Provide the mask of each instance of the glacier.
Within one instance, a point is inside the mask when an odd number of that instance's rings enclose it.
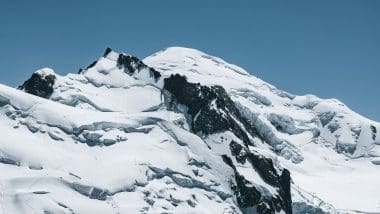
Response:
[[[179,47],[170,47],[141,60],[129,54],[116,52],[108,47],[103,56],[78,72],[61,76],[48,67],[35,72],[17,89],[0,84],[0,128],[2,135],[0,142],[0,213],[225,213],[380,213],[380,138],[379,134],[380,124],[355,113],[337,99],[321,99],[313,95],[298,96],[283,91],[240,68],[221,59],[194,49]]]

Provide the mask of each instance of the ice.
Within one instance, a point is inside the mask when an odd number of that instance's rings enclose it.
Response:
[[[118,64],[120,54],[111,50],[79,74],[58,75],[48,67],[35,72],[41,76],[54,75],[53,93],[47,100],[0,84],[0,128],[2,136],[0,140],[0,213],[28,213],[32,210],[39,213],[241,213],[257,207],[238,208],[236,192],[231,188],[236,173],[243,177],[264,196],[269,198],[278,195],[278,189],[268,183],[248,161],[244,163],[233,156],[229,144],[233,141],[247,149],[242,153],[249,152],[272,160],[277,174],[281,174],[286,169],[291,171],[293,206],[294,213],[301,213],[306,209],[322,210],[326,212],[341,213],[358,211],[380,213],[380,150],[379,123],[368,119],[354,112],[338,100],[332,99],[323,100],[313,95],[298,96],[282,91],[235,65],[197,50],[178,47],[171,47],[145,58],[142,62],[152,68],[143,66],[133,72]],[[206,135],[191,133],[191,122],[185,105],[172,110],[164,100],[164,96],[170,96],[163,88],[163,79],[173,74],[185,75],[188,81],[206,86],[220,85],[224,88],[239,112],[258,133],[249,135],[247,145],[230,130]],[[230,158],[235,169],[223,162],[223,155]],[[160,71],[160,77],[153,75],[151,68]],[[233,117],[237,125],[242,126],[239,118]],[[211,101],[211,108],[218,110],[216,103]],[[223,112],[224,116],[230,112]]]

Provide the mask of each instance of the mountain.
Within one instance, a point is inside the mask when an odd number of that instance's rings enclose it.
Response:
[[[280,90],[236,66],[197,50],[178,47],[172,47],[156,53],[142,60],[125,53],[118,53],[108,48],[103,56],[78,72],[62,76],[47,67],[37,71],[17,89],[0,84],[0,128],[2,135],[0,142],[0,213],[228,213],[351,213],[380,212],[380,146],[379,123],[360,116],[336,99],[324,100],[312,95],[298,96]]]

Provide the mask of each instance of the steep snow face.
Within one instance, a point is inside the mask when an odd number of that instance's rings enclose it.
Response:
[[[260,213],[272,212],[284,210],[287,213],[291,213],[290,178],[289,171],[285,169],[277,171],[271,158],[267,158],[259,153],[250,150],[249,147],[256,144],[253,142],[258,139],[256,127],[240,114],[239,110],[222,87],[218,86],[209,87],[187,82],[186,77],[175,74],[164,80],[164,93],[167,94],[165,103],[170,110],[177,110],[189,116],[187,118],[192,132],[196,133],[204,138],[218,133],[220,138],[209,138],[205,140],[213,151],[218,151],[222,148],[223,153],[220,154],[224,162],[234,170],[236,185],[233,186],[239,206],[246,209],[257,206],[256,210]],[[266,183],[267,188],[262,189],[254,185],[258,183]],[[231,134],[235,137],[230,140]],[[225,148],[227,143],[230,148]],[[214,146],[222,143],[222,146]]]
[[[312,137],[312,141],[320,141],[324,144],[328,144],[339,153],[343,153],[349,157],[353,158],[362,157],[374,157],[379,156],[378,145],[380,143],[377,131],[379,128],[379,123],[367,119],[359,115],[352,111],[342,103],[337,100],[322,100],[312,95],[300,96],[295,96],[280,90],[254,76],[250,75],[241,68],[230,64],[218,58],[210,56],[202,52],[187,48],[173,47],[154,54],[144,59],[145,63],[159,71],[165,76],[169,76],[172,74],[182,74],[191,82],[203,85],[220,85],[224,87],[232,98],[242,109],[242,111],[248,111],[256,115],[257,119],[263,124],[263,135],[273,132],[275,135],[270,137],[280,139],[272,139],[274,145],[280,143],[276,141],[289,141],[293,144],[297,144],[299,135],[306,135],[310,133]]]
[[[0,85],[0,128],[5,134],[0,143],[0,211],[7,213],[27,213],[31,210],[48,213],[270,213],[352,213],[356,210],[371,212],[380,212],[380,191],[375,187],[380,185],[380,150],[379,123],[367,119],[353,112],[338,100],[323,100],[311,95],[297,96],[282,91],[250,74],[243,69],[197,50],[178,47],[172,47],[152,55],[142,61],[135,57],[107,49],[103,56],[77,74],[59,75],[49,68],[39,70],[17,90]]]
[[[270,149],[281,156],[280,161],[291,171],[294,182],[302,188],[315,193],[323,199],[341,209],[351,209],[376,212],[380,211],[380,192],[372,187],[380,184],[376,179],[380,176],[378,166],[380,154],[380,138],[378,131],[380,127],[379,123],[370,120],[355,113],[342,103],[334,99],[324,100],[312,95],[296,96],[282,91],[239,68],[220,59],[199,51],[186,48],[174,47],[163,50],[142,60],[148,65],[161,72],[163,76],[169,76],[173,74],[185,75],[190,82],[210,86],[219,85],[224,88],[238,107],[242,115],[250,120],[253,126],[257,127],[258,134],[265,143],[270,145]],[[346,195],[350,195],[349,200]]]
[[[201,101],[207,104],[202,107],[206,111],[210,104],[215,109],[213,118],[225,124],[218,129],[211,123],[206,123],[204,114],[199,114],[199,120],[195,120],[187,109],[194,103],[174,103],[174,99],[179,100],[175,90],[170,90],[168,78],[162,77],[160,73],[132,56],[117,53],[107,48],[105,55],[77,74],[70,74],[62,77],[47,69],[35,72],[28,81],[28,87],[19,88],[32,94],[28,89],[43,82],[46,76],[51,76],[55,81],[48,86],[49,97],[41,93],[33,94],[48,100],[26,94],[4,86],[0,86],[0,114],[2,118],[1,129],[10,134],[4,140],[0,140],[0,168],[4,173],[0,177],[2,196],[2,209],[14,213],[26,213],[30,209],[47,213],[86,213],[90,212],[109,213],[162,213],[166,212],[181,213],[291,213],[290,178],[289,171],[278,166],[278,162],[266,157],[259,152],[250,150],[251,139],[257,138],[252,130],[246,135],[245,131],[250,130],[250,124],[240,116],[238,109],[222,87],[213,88],[196,86],[188,83],[194,95],[194,102]],[[198,97],[199,93],[212,95]],[[224,112],[217,110],[223,105]],[[198,126],[195,130],[194,121]]]

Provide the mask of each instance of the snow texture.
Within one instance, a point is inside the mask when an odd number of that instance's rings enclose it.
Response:
[[[324,100],[312,95],[298,96],[282,91],[239,67],[197,50],[179,47],[172,47],[153,54],[143,60],[107,49],[103,56],[77,74],[62,76],[47,68],[37,71],[17,89],[0,84],[0,128],[2,135],[0,142],[0,213],[229,213],[341,213],[380,212],[380,147],[380,124],[355,113],[337,99]]]

